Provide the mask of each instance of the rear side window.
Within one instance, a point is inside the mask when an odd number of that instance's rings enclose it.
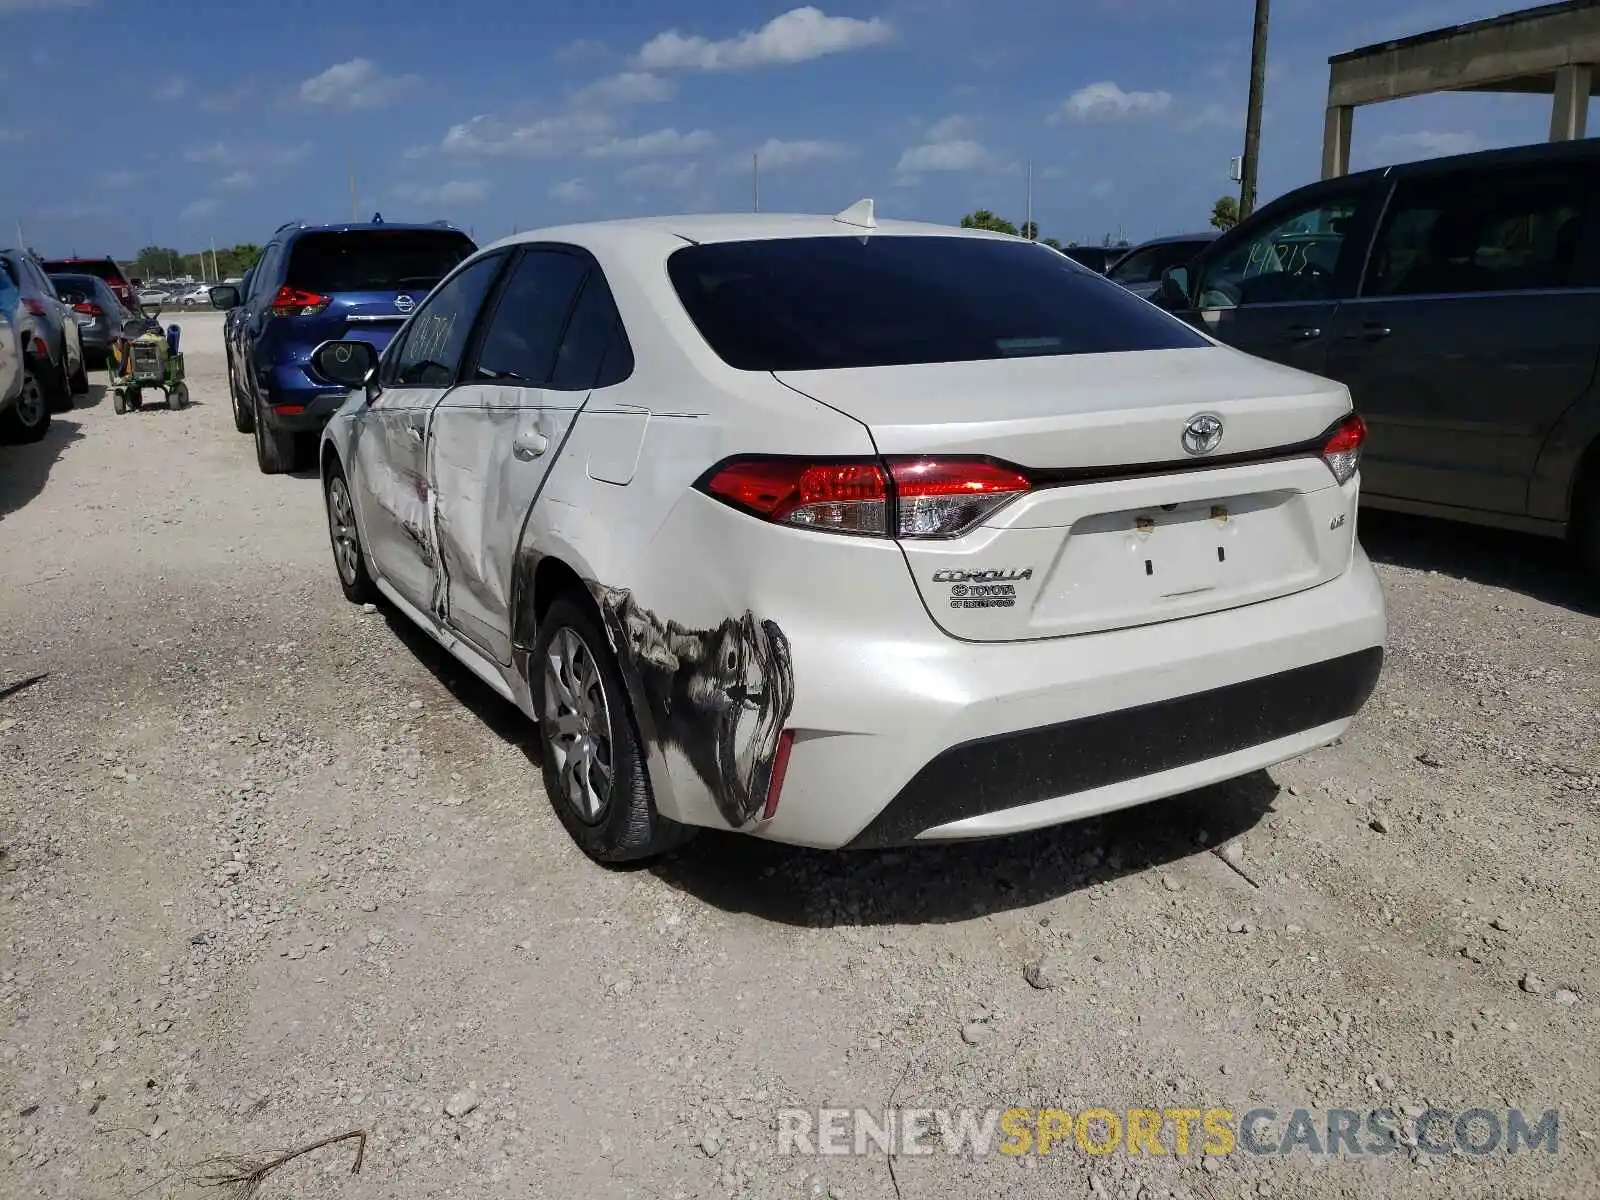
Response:
[[[597,268],[591,271],[570,317],[550,381],[551,389],[575,391],[614,385],[625,380],[632,370],[632,357],[620,318],[603,277]]]
[[[320,293],[373,291],[426,293],[476,249],[472,241],[459,232],[443,230],[356,230],[304,233],[292,244],[284,282],[288,287]]]
[[[543,387],[550,379],[573,302],[590,266],[583,257],[558,251],[533,250],[524,254],[511,273],[483,339],[474,379]]]
[[[792,371],[1203,347],[1211,344],[1192,329],[1104,279],[1086,272],[1048,248],[1030,243],[960,237],[833,236],[708,244],[682,248],[668,257],[668,274],[689,315],[712,349],[728,364],[742,370]]]
[[[1401,181],[1375,245],[1364,295],[1387,296],[1560,289],[1583,281],[1576,279],[1589,199],[1584,178],[1577,171],[1557,169],[1533,172],[1517,169]]]
[[[1203,242],[1177,242],[1156,244],[1133,251],[1115,264],[1108,276],[1118,283],[1133,285],[1158,282],[1167,268],[1187,265],[1208,243]]]

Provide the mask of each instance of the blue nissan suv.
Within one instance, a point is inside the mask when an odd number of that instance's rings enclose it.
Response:
[[[320,226],[292,222],[278,228],[243,286],[220,285],[210,290],[213,306],[230,312],[225,331],[230,391],[237,430],[254,434],[259,469],[270,474],[292,471],[308,456],[324,423],[342,401],[348,390],[319,376],[310,362],[313,350],[328,340],[359,339],[371,342],[380,352],[434,285],[477,248],[468,235],[442,221],[430,224],[386,223],[376,214],[371,222]]]

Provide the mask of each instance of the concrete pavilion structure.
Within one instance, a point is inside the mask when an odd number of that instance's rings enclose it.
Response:
[[[1359,106],[1426,94],[1453,91],[1552,94],[1551,142],[1585,137],[1588,101],[1597,83],[1595,65],[1600,63],[1600,0],[1566,0],[1346,52],[1331,58],[1323,156],[1323,178],[1347,174],[1355,109]]]

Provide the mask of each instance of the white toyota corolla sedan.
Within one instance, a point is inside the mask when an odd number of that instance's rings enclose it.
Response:
[[[875,220],[868,201],[834,217],[760,214],[622,220],[526,232],[480,251],[434,289],[380,357],[363,341],[328,342],[313,355],[318,372],[355,390],[325,430],[320,459],[337,570],[351,600],[386,599],[540,727],[545,788],[560,819],[587,854],[607,863],[655,854],[701,825],[818,847],[870,847],[1016,833],[1103,813],[1255,771],[1337,740],[1377,683],[1386,628],[1380,586],[1355,536],[1363,424],[1343,386],[1231,350],[1044,246],[981,231]]]

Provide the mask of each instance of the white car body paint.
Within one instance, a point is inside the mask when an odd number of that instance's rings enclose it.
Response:
[[[581,247],[603,273],[632,348],[633,372],[621,383],[555,398],[535,388],[518,403],[486,403],[480,382],[397,401],[386,391],[371,405],[355,392],[326,427],[324,444],[349,474],[358,524],[380,587],[467,667],[535,719],[518,633],[534,565],[557,558],[602,597],[628,602],[683,630],[710,631],[747,613],[781,631],[792,665],[792,705],[782,722],[796,737],[776,815],[740,826],[759,836],[822,848],[852,844],[893,801],[958,748],[1077,722],[1111,719],[1137,731],[1140,710],[1282,676],[1287,686],[1344,657],[1378,653],[1386,633],[1381,587],[1354,537],[1359,474],[1341,485],[1308,444],[1350,410],[1344,387],[1221,347],[772,374],[730,368],[700,335],[664,270],[669,254],[694,242],[864,235],[823,217],[752,215],[621,221],[526,232],[479,253],[530,242]],[[710,466],[735,455],[856,456],[979,453],[1040,470],[1112,470],[1028,492],[961,536],[938,542],[859,537],[765,523],[694,488]],[[1122,764],[1115,779],[903,830],[901,840],[965,838],[1028,830],[1160,798],[1257,770],[1338,739],[1350,722],[1347,714],[1236,746],[1229,729],[1179,763]],[[727,828],[731,821],[680,745],[654,744],[647,729],[647,764],[658,810],[677,822]],[[1012,608],[953,609],[936,572],[1029,568]],[[1185,421],[1200,411],[1221,415],[1226,430],[1218,458],[1297,447],[1297,452],[1190,470],[1178,443]],[[983,232],[882,221],[872,236],[1001,237]],[[534,462],[516,459],[511,443],[534,426],[549,440]],[[421,554],[404,528],[422,518],[445,553]],[[1147,511],[1177,514],[1145,536],[1134,517]],[[422,440],[397,441],[392,426],[422,419]],[[1112,579],[1120,564],[1147,558],[1152,572]],[[1164,590],[1166,563],[1194,586]],[[1203,570],[1220,547],[1236,571]],[[1119,478],[1114,467],[1170,465]]]
[[[19,396],[23,383],[23,357],[17,332],[6,313],[0,313],[0,411],[7,409]]]

